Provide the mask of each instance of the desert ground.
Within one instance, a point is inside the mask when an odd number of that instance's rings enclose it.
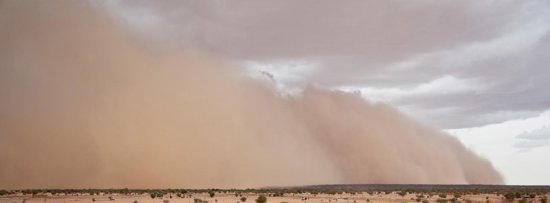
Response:
[[[322,193],[312,192],[291,193],[247,192],[242,191],[230,192],[218,191],[216,192],[166,192],[161,193],[157,192],[129,193],[93,193],[93,196],[88,193],[57,193],[53,194],[45,192],[30,194],[25,194],[22,192],[14,192],[0,196],[0,203],[38,203],[47,202],[54,203],[61,202],[66,203],[70,202],[91,203],[97,202],[104,203],[257,203],[256,199],[261,195],[266,196],[266,203],[352,203],[379,202],[434,202],[443,203],[464,202],[468,203],[483,202],[517,202],[521,203],[538,202],[545,203],[549,195],[548,191],[542,192],[508,192],[508,197],[513,193],[513,197],[507,199],[505,194],[497,192],[493,193],[456,193],[444,192],[440,193],[426,192],[412,192],[394,191],[390,192],[386,191],[382,192],[371,191],[367,192],[352,192]],[[158,194],[163,194],[158,198]],[[155,195],[154,199],[151,194]]]

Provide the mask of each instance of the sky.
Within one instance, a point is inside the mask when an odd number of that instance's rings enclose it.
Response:
[[[504,177],[507,184],[550,184],[550,127],[550,33],[550,2],[542,0],[515,1],[511,0],[485,0],[445,1],[437,0],[405,1],[393,0],[386,1],[352,0],[341,2],[324,0],[218,1],[107,1],[94,4],[109,9],[111,14],[143,36],[153,36],[154,40],[168,41],[175,47],[190,47],[221,56],[227,61],[247,70],[251,76],[273,82],[280,91],[291,94],[309,86],[359,93],[367,101],[390,104],[424,125],[443,130],[456,137],[470,149],[489,160]]]

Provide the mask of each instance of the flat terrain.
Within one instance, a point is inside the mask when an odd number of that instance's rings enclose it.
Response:
[[[440,203],[467,202],[517,202],[521,203],[538,202],[544,203],[550,195],[550,186],[490,186],[470,185],[466,186],[436,185],[329,185],[327,186],[314,186],[290,188],[275,188],[240,190],[182,190],[178,189],[156,190],[130,190],[126,189],[118,190],[27,190],[4,191],[0,198],[0,203],[35,203],[51,202],[109,203],[167,203],[254,203],[259,195],[265,195],[268,203],[355,203],[378,202],[436,202]],[[242,202],[241,197],[246,197],[246,201]],[[155,195],[153,199],[150,194]],[[215,196],[210,197],[211,193]]]

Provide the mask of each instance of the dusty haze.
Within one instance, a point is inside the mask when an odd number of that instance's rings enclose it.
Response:
[[[490,163],[469,151],[457,140],[437,130],[426,128],[405,117],[390,106],[366,102],[358,95],[309,87],[296,96],[282,95],[269,84],[251,79],[237,68],[212,55],[170,48],[135,35],[100,9],[82,1],[32,1],[28,3],[17,1],[0,1],[0,188],[149,187],[246,187],[341,183],[480,183],[500,184],[504,181]]]

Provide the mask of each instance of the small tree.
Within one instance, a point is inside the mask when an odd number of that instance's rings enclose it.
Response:
[[[255,200],[256,202],[257,203],[266,203],[267,199],[265,195],[262,195],[258,196],[259,197]]]
[[[213,191],[209,191],[208,193],[211,199],[212,198],[215,196],[215,192]]]
[[[241,202],[246,202],[247,198],[246,197],[242,197],[240,198]]]

